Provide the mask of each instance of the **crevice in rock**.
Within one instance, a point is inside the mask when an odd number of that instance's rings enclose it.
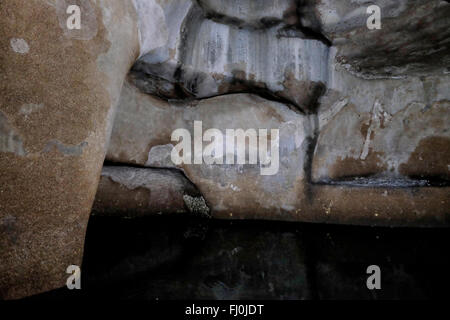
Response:
[[[302,26],[300,22],[295,28],[302,32],[303,36],[304,39],[315,40],[319,41],[326,45],[326,46],[330,47],[332,46],[332,42],[323,34],[310,28],[303,26]]]
[[[332,185],[350,187],[360,187],[362,188],[367,187],[371,188],[375,187],[386,188],[406,188],[429,187],[446,187],[450,186],[449,182],[444,180],[437,179],[433,180],[425,179],[393,178],[386,178],[374,176],[369,176],[367,177],[349,177],[344,179],[334,180],[323,180],[313,183],[316,185]]]
[[[176,81],[173,82],[156,75],[144,72],[133,67],[130,71],[129,76],[133,83],[141,92],[154,96],[158,97],[164,100],[168,100],[172,99],[176,97],[181,100],[194,98],[194,95],[185,88],[180,82]],[[174,75],[177,76],[177,73]]]
[[[140,70],[132,69],[130,72],[130,79],[137,88],[142,92],[149,95],[154,96],[169,102],[187,103],[195,101],[199,101],[227,95],[238,94],[253,94],[267,100],[283,104],[293,111],[302,115],[315,114],[318,109],[318,102],[320,98],[326,91],[326,86],[322,83],[314,84],[315,87],[311,93],[311,97],[306,105],[300,105],[281,92],[279,93],[268,89],[266,85],[262,83],[257,83],[251,80],[242,79],[235,77],[226,85],[230,87],[222,93],[213,94],[202,97],[195,97],[196,88],[195,85],[196,79],[193,80],[189,89],[181,83],[180,79],[182,78],[183,68],[178,66],[174,76],[175,81],[173,82],[145,72]],[[163,81],[168,86],[161,85],[158,81]]]
[[[264,29],[268,29],[283,23],[282,19],[275,17],[265,17],[258,20],[253,24],[241,19],[234,17],[228,16],[219,12],[206,4],[204,0],[192,0],[202,11],[204,18],[211,20],[215,22],[243,29],[256,30]]]
[[[230,91],[225,93],[209,96],[211,97],[199,98],[195,98],[192,100],[199,101],[216,97],[223,96],[239,94],[252,94],[260,97],[264,99],[282,104],[286,106],[291,110],[299,114],[304,115],[308,113],[295,103],[288,99],[275,94],[271,91],[267,89],[254,87],[249,86],[246,90],[242,90]]]
[[[198,190],[197,186],[193,183],[181,168],[169,167],[164,167],[146,166],[139,164],[128,162],[117,162],[109,160],[105,160],[103,165],[104,167],[108,166],[121,167],[128,167],[142,169],[160,170],[163,171],[165,170],[174,171],[181,173],[185,179],[189,181]],[[200,191],[198,191],[199,193],[197,194],[201,195]]]
[[[183,199],[185,203],[186,208],[189,212],[195,216],[206,218],[211,218],[211,206],[208,201],[203,195],[199,189],[195,184],[186,174],[182,169],[170,167],[163,167],[145,166],[133,163],[113,162],[115,161],[105,160],[103,166],[104,167],[116,167],[131,168],[146,169],[154,171],[164,172],[175,172],[181,175],[190,185],[189,191],[183,195]]]
[[[313,22],[314,26],[308,26],[302,21],[309,20],[306,16],[306,12],[309,12],[310,16],[314,14],[307,9],[314,4],[308,3],[310,1],[302,0],[297,0],[297,8],[298,22],[296,26],[295,25],[296,29],[301,31],[306,38],[307,39],[314,39],[320,41],[327,46],[330,47],[332,46],[332,41],[329,40],[321,30],[320,24],[316,21]],[[308,17],[310,18],[316,20],[312,17]]]
[[[274,17],[267,17],[261,18],[258,22],[253,24],[238,18],[227,16],[215,10],[206,4],[204,0],[194,0],[194,3],[201,9],[203,17],[218,23],[236,27],[242,29],[254,30],[269,29],[280,25],[279,35],[287,37],[295,37],[312,40],[317,40],[329,47],[332,47],[332,42],[322,33],[318,30],[303,25],[301,21],[302,15],[300,8],[306,5],[301,1],[297,1],[296,18],[297,23],[293,24],[287,23],[283,19],[287,17],[280,18]]]
[[[307,93],[299,93],[299,96],[291,95],[290,88],[285,88],[290,84],[283,84],[285,90],[275,92],[267,87],[266,83],[249,79],[253,75],[247,75],[239,70],[232,71],[229,81],[218,84],[218,92],[205,95],[198,96],[201,85],[209,75],[203,72],[191,70],[182,63],[187,60],[189,47],[196,42],[196,38],[203,20],[210,19],[241,28],[244,22],[233,19],[211,10],[203,0],[195,0],[184,20],[180,29],[181,34],[178,46],[179,57],[172,73],[166,77],[158,75],[159,65],[153,65],[150,70],[141,62],[136,62],[131,71],[134,84],[143,92],[158,97],[167,101],[175,101],[179,100],[185,102],[202,100],[229,94],[247,93],[257,95],[268,100],[284,104],[294,111],[303,115],[316,113],[317,109],[315,107],[319,98],[323,95],[325,87],[321,82],[314,82],[306,88],[298,88],[299,91],[306,91]],[[295,37],[321,41],[329,47],[330,43],[324,36],[311,29],[301,26],[298,18],[295,18],[296,24],[285,25],[284,29],[280,29],[278,37]],[[263,19],[265,27],[269,28],[282,22],[281,18],[277,23],[272,19]],[[299,16],[298,3],[296,8],[289,10],[289,14]],[[308,96],[306,100],[301,96],[304,94]],[[302,84],[296,83],[293,85],[302,86]]]
[[[311,183],[315,185],[331,185],[349,187],[372,188],[376,187],[383,188],[407,188],[440,187],[450,187],[450,181],[437,177],[429,177],[425,176],[415,177],[404,177],[406,178],[398,177],[385,177],[377,175],[370,175],[368,176],[353,176],[334,180],[330,179],[313,182]]]
[[[229,85],[236,88],[222,93],[214,94],[204,97],[195,97],[195,93],[187,89],[178,81],[173,82],[160,78],[157,81],[161,79],[171,85],[170,91],[158,88],[162,87],[151,80],[159,78],[158,77],[144,72],[132,69],[130,72],[132,82],[140,91],[146,94],[157,97],[168,102],[181,103],[186,103],[214,98],[216,97],[237,94],[253,94],[267,100],[277,102],[285,105],[293,111],[302,115],[313,114],[317,109],[317,101],[322,96],[325,91],[323,87],[319,88],[315,92],[312,104],[306,107],[299,106],[298,104],[291,100],[273,92],[263,85],[252,84],[252,81],[234,79]],[[181,78],[182,68],[178,67],[175,74],[177,79]]]
[[[307,149],[305,153],[304,171],[305,175],[305,180],[306,180],[304,193],[308,202],[314,199],[313,188],[314,183],[312,177],[312,167],[314,158],[315,150],[317,145],[320,132],[319,127],[319,119],[316,114],[311,116],[312,136],[307,138]]]

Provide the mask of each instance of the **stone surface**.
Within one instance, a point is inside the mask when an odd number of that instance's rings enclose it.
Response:
[[[448,181],[450,176],[450,76],[445,75],[437,76],[410,77],[406,79],[362,80],[350,74],[338,64],[335,63],[330,75],[329,87],[325,96],[321,98],[318,118],[320,129],[312,167],[312,179],[316,182],[321,182],[348,178],[372,176],[392,178],[416,178]]]
[[[204,9],[193,5],[186,14],[183,24],[174,24],[170,33],[174,35],[170,46],[149,53],[140,59],[133,69],[140,80],[137,84],[147,93],[159,95],[164,98],[181,98],[190,97],[203,98],[232,92],[257,92],[276,100],[283,100],[306,112],[312,111],[315,107],[315,103],[325,84],[327,76],[328,46],[319,40],[307,39],[301,32],[285,30],[284,24],[257,28],[243,27],[235,24],[232,17],[225,21],[208,19]],[[215,1],[208,3],[204,2],[206,7],[213,7],[216,11],[225,9]],[[243,1],[243,7],[248,8],[239,13],[248,16],[249,9],[248,2]],[[278,11],[292,6],[286,2]],[[257,11],[251,10],[257,16],[262,14],[261,10]],[[222,15],[233,14],[235,6],[231,13],[226,11]],[[251,25],[254,18],[249,17]],[[259,21],[265,17],[259,16]]]
[[[344,0],[340,1],[328,0],[305,0],[300,7],[301,23],[325,35],[338,49],[338,61],[351,72],[363,78],[392,78],[428,74],[432,72],[442,73],[449,66],[450,60],[450,2],[440,0],[384,0],[364,1]],[[370,15],[366,9],[371,5],[378,5],[381,10],[381,30],[368,30],[367,21]]]
[[[297,4],[295,0],[262,0],[258,1],[246,0],[233,0],[226,2],[218,0],[198,0],[197,3],[201,6],[207,17],[222,23],[235,25],[235,26],[259,29],[281,24],[292,25],[298,22],[297,13]]]
[[[157,0],[111,1],[69,0],[27,1],[11,0],[0,2],[0,165],[0,298],[15,298],[48,290],[65,285],[67,266],[81,262],[84,234],[108,144],[107,160],[143,168],[106,168],[97,195],[97,210],[103,214],[137,216],[165,212],[175,212],[218,218],[299,221],[394,226],[449,226],[450,120],[450,2],[437,0],[345,0],[341,1],[321,0],[234,0],[227,4],[217,0]],[[271,131],[269,141],[279,148],[279,166],[274,175],[264,175],[261,160],[253,165],[215,164],[174,164],[170,156],[174,143],[170,137],[176,129],[185,129],[194,137],[194,121],[202,121],[203,130],[214,128],[224,134],[226,129],[280,129],[280,140]],[[68,4],[78,4],[82,11],[82,29],[67,29]],[[367,7],[373,3],[381,7],[381,30],[369,30]],[[335,268],[324,262],[316,271],[325,275]],[[240,143],[254,151],[258,143],[251,140]],[[133,65],[128,81],[119,96],[124,77]],[[115,105],[121,105],[115,120]],[[290,296],[307,297],[309,292]]]
[[[132,217],[167,214],[198,214],[197,208],[191,204],[204,201],[200,194],[193,184],[178,170],[124,167],[120,166],[103,166],[101,177],[92,211],[93,215],[123,216]],[[208,215],[208,210],[204,213]]]
[[[177,68],[179,51],[178,50],[183,40],[182,26],[190,10],[193,6],[192,0],[169,0],[171,1],[162,0],[154,1],[152,0],[150,6],[158,8],[156,10],[163,13],[164,21],[163,27],[167,30],[163,33],[167,34],[165,41],[159,42],[159,46],[156,46],[147,52],[145,58],[153,67],[153,73],[145,77],[146,83],[141,86],[146,87],[149,92],[165,97],[175,97],[178,93],[173,89],[179,87],[173,77]],[[143,6],[146,2],[141,0]]]
[[[0,298],[8,299],[21,297],[64,286],[67,278],[66,270],[68,266],[81,264],[86,226],[96,190],[115,107],[117,103],[124,77],[139,53],[139,45],[136,12],[131,3],[120,1],[56,1],[20,1],[12,0],[0,3],[0,123],[0,234]],[[81,30],[69,31],[66,26],[68,4],[77,3],[84,13],[84,22]]]
[[[319,176],[321,170],[329,171],[327,166],[320,166],[320,158],[333,163],[333,155],[344,150],[343,146],[351,145],[348,136],[339,136],[339,128],[348,130],[351,137],[353,127],[343,120],[334,124],[333,120],[340,110],[325,110],[317,115],[305,116],[288,109],[282,104],[265,100],[255,96],[243,94],[229,95],[184,104],[167,102],[142,93],[128,81],[124,86],[120,105],[106,159],[114,162],[134,164],[150,167],[175,167],[170,156],[171,150],[177,142],[171,141],[171,134],[176,129],[185,128],[192,133],[194,120],[203,120],[203,129],[216,128],[223,131],[227,128],[280,128],[280,170],[275,176],[262,176],[259,168],[249,165],[185,164],[180,167],[201,192],[211,210],[211,215],[216,218],[237,219],[253,219],[339,223],[353,224],[427,226],[448,225],[449,188],[445,185],[430,187],[430,176],[426,175],[427,167],[434,170],[440,166],[420,166],[411,168],[411,177],[393,176],[387,174],[366,178],[367,174],[355,165],[349,165],[345,176]],[[316,124],[322,128],[315,153],[313,141]],[[398,151],[400,155],[408,151],[410,144],[398,144]],[[427,135],[427,131],[418,134],[414,132],[403,138],[420,140],[420,134]],[[327,133],[327,126],[331,128],[330,145],[322,136]],[[355,99],[371,99],[369,95],[355,95]],[[411,125],[416,121],[418,126],[424,120],[411,118]],[[420,171],[419,177],[425,175],[419,180],[412,169]],[[358,165],[365,169],[365,160],[358,158],[362,163]],[[385,147],[388,151],[390,138],[386,138]],[[399,161],[399,171],[406,170]],[[342,174],[346,173],[342,168],[335,172]],[[353,180],[345,181],[345,177],[353,177]],[[331,98],[337,92],[330,90]],[[438,127],[426,128],[431,132]],[[437,156],[441,163],[445,157]],[[343,111],[346,104],[340,103]],[[327,94],[323,100],[331,99]]]
[[[246,165],[194,164],[184,164],[180,166],[192,182],[198,187],[211,209],[213,215],[220,213],[232,216],[238,214],[248,214],[255,211],[282,218],[284,212],[294,210],[303,199],[304,170],[306,153],[314,126],[310,118],[300,114],[279,103],[265,100],[257,96],[244,94],[222,96],[182,105],[172,104],[145,94],[128,82],[124,85],[120,104],[107,155],[107,160],[117,162],[151,166],[174,167],[170,157],[171,150],[178,142],[171,140],[172,131],[182,128],[189,130],[194,141],[194,121],[202,121],[203,132],[213,128],[218,129],[225,135],[227,129],[249,129],[258,128],[273,129],[279,129],[279,170],[273,175],[261,175],[260,162],[251,165],[247,158]],[[204,147],[210,144],[205,142]]]
[[[379,184],[375,181],[369,180],[363,185],[352,182],[348,184],[326,185],[313,185],[310,190],[310,206],[303,209],[297,220],[313,222],[323,222],[337,224],[383,226],[393,227],[398,226],[423,227],[450,226],[450,220],[448,208],[450,203],[450,187],[426,187],[396,184],[396,180],[390,181],[386,184]]]

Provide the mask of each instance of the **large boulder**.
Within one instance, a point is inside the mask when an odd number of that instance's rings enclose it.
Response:
[[[138,56],[153,48],[147,44],[159,31],[138,29],[154,12],[150,10],[136,11],[136,7],[148,8],[148,1],[141,1],[37,0],[0,2],[0,58],[1,62],[0,104],[0,199],[0,297],[6,299],[17,298],[64,286],[68,276],[65,271],[69,265],[81,265],[86,227],[97,186],[116,107],[124,77]],[[80,29],[69,29],[72,23],[76,28],[76,10],[68,10],[70,5],[78,5],[81,12]]]

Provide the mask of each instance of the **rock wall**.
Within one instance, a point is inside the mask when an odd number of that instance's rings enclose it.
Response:
[[[290,109],[280,103],[264,99],[254,94],[233,94],[193,101],[166,101],[141,92],[133,83],[135,79],[131,76],[124,85],[106,159],[117,164],[137,166],[149,171],[160,168],[183,171],[187,178],[194,183],[205,199],[213,217],[231,219],[253,219],[339,223],[373,225],[432,226],[448,224],[449,189],[443,180],[438,180],[436,185],[426,178],[413,179],[399,176],[366,174],[361,170],[368,161],[358,158],[361,163],[360,167],[352,163],[347,168],[352,178],[347,180],[340,176],[316,180],[316,169],[323,131],[315,138],[319,125],[328,119],[323,115],[305,115]],[[273,175],[261,175],[261,163],[238,165],[207,163],[174,164],[171,159],[172,148],[179,142],[172,141],[172,133],[178,129],[185,129],[194,137],[194,121],[202,121],[203,130],[215,128],[224,133],[226,129],[279,128],[279,170]],[[122,207],[123,213],[137,205],[130,199],[130,207]],[[109,197],[107,192],[100,190],[103,201]],[[335,172],[345,174],[344,167]],[[248,151],[252,146],[250,141],[246,145]],[[194,138],[190,143],[194,151]],[[203,148],[210,144],[204,141]],[[226,150],[226,140],[222,149]],[[329,152],[330,160],[334,153]],[[345,139],[343,144],[351,142]],[[330,146],[334,147],[332,139]],[[116,198],[111,194],[110,199]]]
[[[209,217],[209,209],[206,205],[202,196],[196,188],[181,172],[167,169],[150,169],[115,166],[105,166],[102,171],[101,177],[96,197],[92,211],[93,215],[100,216],[115,216],[131,218],[152,215],[169,215],[171,214],[184,215],[192,214],[192,216]],[[200,204],[201,207],[196,206],[192,204]]]
[[[81,265],[86,226],[97,186],[115,111],[124,77],[139,54],[139,45],[136,10],[131,2],[118,1],[75,1],[85,14],[83,28],[71,31],[66,26],[68,1],[13,0],[0,2],[0,58],[1,62],[0,105],[0,209],[0,298],[17,298],[64,286],[67,278],[66,270],[69,265]]]
[[[95,212],[106,215],[127,212],[131,216],[160,213],[206,214],[218,218],[248,218],[373,225],[443,226],[449,223],[450,134],[449,129],[450,2],[438,0],[377,0],[373,1],[289,0],[234,0],[229,3],[213,0],[136,0],[132,1],[76,0],[84,15],[81,30],[69,30],[66,25],[68,1],[11,0],[0,2],[0,168],[0,297],[16,298],[64,286],[67,266],[81,263],[85,230],[96,191]],[[170,158],[173,131],[183,129],[195,137],[195,121],[202,121],[204,129],[254,129],[279,130],[279,136],[270,135],[269,143],[279,150],[279,164],[274,174],[262,175],[262,161],[248,165],[216,164],[173,164]],[[371,30],[367,26],[367,7],[371,4],[381,7],[381,29]],[[121,167],[105,167],[98,191],[102,164],[105,158]],[[251,149],[258,145],[250,139],[241,143]],[[120,95],[122,84],[129,71],[128,81]]]
[[[441,73],[448,68],[450,44],[449,40],[450,32],[448,27],[450,10],[448,1],[436,0],[381,0],[369,1],[359,0],[355,1],[349,0],[340,1],[326,0],[304,0],[300,7],[301,23],[326,36],[338,50],[336,61],[346,67],[349,72],[354,73],[363,78],[404,78],[413,75],[427,75],[431,72]],[[379,7],[382,20],[380,29],[368,30],[367,26],[368,14],[367,9],[371,4]]]
[[[413,76],[403,79],[368,80],[359,78],[349,73],[338,64],[334,64],[330,74],[329,88],[326,94],[321,97],[319,115],[318,113],[320,131],[314,157],[312,175],[313,181],[320,182],[345,178],[375,176],[379,178],[401,179],[414,178],[429,180],[448,181],[450,171],[448,166],[450,157],[450,133],[448,129],[450,122],[450,76],[443,74],[433,74],[419,77]]]
[[[268,216],[281,214],[284,208],[295,208],[301,199],[300,195],[304,188],[305,178],[304,167],[309,138],[314,130],[314,124],[309,117],[300,114],[279,103],[263,99],[255,95],[241,94],[223,96],[180,105],[174,105],[142,93],[130,83],[126,83],[123,90],[120,105],[108,151],[107,160],[122,163],[130,163],[150,167],[177,167],[172,163],[170,153],[175,143],[171,141],[172,131],[184,127],[194,138],[194,120],[201,120],[205,131],[210,128],[215,128],[225,133],[226,129],[266,128],[269,132],[272,128],[280,128],[280,165],[275,175],[261,175],[260,164],[233,165],[229,164],[183,164],[179,166],[199,189],[215,211],[228,215],[238,214],[244,215],[257,211]],[[249,147],[258,147],[253,144]]]
[[[374,1],[381,9],[381,29],[370,30],[367,26],[367,3],[354,1],[273,1],[269,3],[240,0],[230,6],[218,1],[184,1],[171,25],[169,44],[147,54],[137,61],[124,88],[107,155],[109,161],[146,167],[179,168],[193,182],[205,198],[214,218],[252,218],[342,223],[394,225],[447,225],[448,219],[450,157],[449,106],[450,80],[446,66],[450,51],[448,33],[450,4],[443,1]],[[262,176],[256,169],[261,165],[173,164],[169,155],[174,145],[170,134],[181,127],[193,135],[195,120],[202,122],[205,129],[280,128],[280,169],[274,176]],[[169,20],[171,12],[165,2],[162,6]]]

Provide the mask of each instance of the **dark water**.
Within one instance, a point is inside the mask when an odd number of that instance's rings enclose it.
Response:
[[[380,228],[255,221],[226,221],[160,217],[135,219],[92,217],[88,227],[82,271],[82,289],[76,292],[63,289],[41,295],[37,298],[65,298],[75,294],[82,299],[112,298],[131,299],[367,299],[443,299],[449,297],[450,271],[450,229],[420,229]],[[368,290],[366,284],[367,277],[366,270],[369,265],[378,265],[381,269],[381,290]]]

